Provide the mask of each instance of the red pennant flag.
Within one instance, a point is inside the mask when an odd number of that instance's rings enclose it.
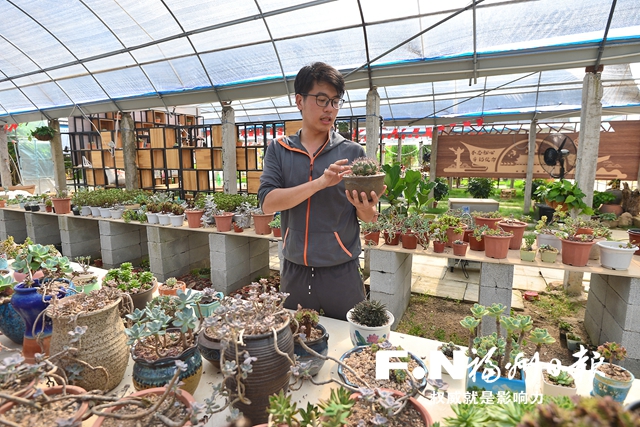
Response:
[[[482,126],[484,122],[483,118],[478,118],[480,119],[476,119],[476,123],[478,126]]]
[[[284,133],[282,128],[278,128],[277,130],[277,134],[280,136],[284,134],[282,133]]]
[[[444,130],[444,126],[443,125],[439,125],[438,127],[437,125],[437,129],[440,133],[441,132]]]
[[[464,121],[463,124],[466,127],[470,127],[471,125],[471,121]]]
[[[452,123],[451,125],[450,123],[450,128],[452,128],[452,129],[456,127],[458,125],[456,123]]]
[[[240,131],[240,136],[243,137],[245,136],[245,131],[243,130]]]
[[[418,135],[420,130],[419,128],[414,128],[413,134]]]
[[[248,136],[251,137],[253,137],[254,133],[254,132],[251,128],[248,132]]]
[[[432,128],[430,127],[426,128],[425,127],[426,136],[428,137],[432,137]]]

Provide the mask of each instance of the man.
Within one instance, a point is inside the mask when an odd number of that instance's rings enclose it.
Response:
[[[372,192],[372,202],[362,193],[364,202],[360,201],[355,191],[350,195],[345,189],[341,178],[350,172],[349,162],[366,154],[359,144],[347,140],[332,129],[341,104],[345,85],[341,73],[327,64],[317,62],[301,69],[297,75],[294,84],[296,105],[302,115],[302,128],[296,135],[280,138],[269,145],[264,160],[264,169],[258,194],[264,213],[280,211],[283,236],[283,268],[281,276],[281,290],[291,294],[285,303],[288,308],[296,308],[299,303],[304,307],[322,311],[329,317],[345,320],[346,312],[365,297],[358,259],[361,249],[358,218],[366,222],[374,221],[377,216],[378,195]]]

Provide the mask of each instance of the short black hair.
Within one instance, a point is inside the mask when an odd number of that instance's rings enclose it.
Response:
[[[345,94],[345,85],[344,78],[338,70],[328,64],[320,62],[316,62],[300,69],[295,79],[294,86],[295,94],[304,94],[308,93],[316,82],[324,82],[333,86],[336,90],[339,98]]]

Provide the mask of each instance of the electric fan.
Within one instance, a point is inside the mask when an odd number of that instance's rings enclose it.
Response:
[[[572,139],[567,135],[560,133],[554,133],[548,135],[540,144],[538,148],[539,163],[542,167],[551,177],[563,179],[566,173],[570,172],[574,168],[576,160],[576,147]]]

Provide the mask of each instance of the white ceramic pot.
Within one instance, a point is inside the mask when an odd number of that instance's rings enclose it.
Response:
[[[170,222],[173,227],[179,227],[183,225],[184,223],[184,214],[180,215],[176,215],[170,214],[169,217]]]
[[[161,225],[170,225],[171,221],[170,220],[169,214],[163,214],[159,213],[157,214],[158,222]]]
[[[537,247],[539,247],[543,244],[546,244],[551,246],[557,248],[559,252],[557,253],[561,253],[562,248],[562,244],[560,239],[557,237],[553,235],[547,234],[538,234],[536,231],[537,237]]]
[[[91,215],[94,217],[100,217],[100,208],[98,207],[90,207],[91,211]]]
[[[92,212],[91,207],[87,206],[82,206],[81,211],[81,216],[88,216],[92,214]]]
[[[635,251],[639,249],[636,245],[631,248],[621,247],[626,245],[626,242],[608,241],[601,241],[596,243],[600,248],[600,262],[603,267],[615,270],[625,270],[629,267]]]
[[[103,207],[99,208],[101,218],[111,218],[111,209],[109,208],[101,208]]]
[[[572,396],[577,394],[577,388],[574,376],[574,387],[569,387],[557,385],[546,381],[544,375],[544,369],[542,369],[541,374],[542,394],[547,395],[552,397],[561,396]]]
[[[121,219],[124,211],[123,209],[111,209],[110,214],[112,219]]]
[[[147,220],[149,224],[158,224],[158,217],[156,213],[146,212]]]
[[[370,327],[361,325],[351,320],[351,315],[353,308],[347,312],[346,318],[349,324],[351,341],[354,346],[369,345],[376,343],[381,339],[389,340],[391,329],[391,327],[395,320],[393,314],[387,310],[387,313],[389,317],[387,324],[379,327]]]

